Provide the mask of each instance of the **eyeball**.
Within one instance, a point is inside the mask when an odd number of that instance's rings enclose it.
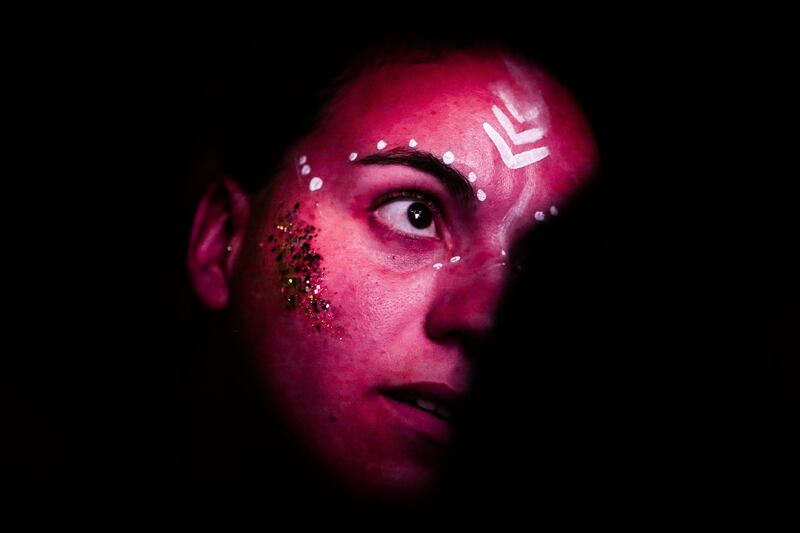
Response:
[[[375,211],[376,216],[385,224],[396,231],[418,237],[437,238],[437,230],[434,220],[434,214],[431,206],[418,200],[408,199],[401,199],[388,202]]]

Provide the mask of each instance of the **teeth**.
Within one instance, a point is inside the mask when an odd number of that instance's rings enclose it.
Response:
[[[418,406],[428,411],[435,412],[437,408],[437,406],[432,402],[425,400],[421,399],[417,399],[416,402]]]
[[[451,416],[451,411],[446,407],[437,405],[433,402],[426,400],[417,398],[416,401],[417,406],[425,410],[437,414],[439,417],[450,420]]]

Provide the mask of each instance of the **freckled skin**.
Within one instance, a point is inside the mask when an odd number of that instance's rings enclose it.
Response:
[[[231,300],[243,335],[259,363],[268,391],[294,429],[300,443],[310,448],[327,468],[348,486],[375,493],[402,496],[422,494],[436,482],[443,447],[431,445],[403,428],[382,403],[377,387],[425,381],[445,383],[458,392],[469,391],[471,362],[464,354],[463,339],[487,334],[510,273],[501,250],[511,252],[519,238],[538,224],[533,213],[543,211],[549,219],[552,204],[564,211],[569,198],[587,178],[596,162],[594,139],[581,113],[564,89],[533,65],[511,67],[505,56],[478,57],[455,53],[436,63],[387,65],[359,77],[338,94],[321,125],[288,155],[273,189],[252,199],[254,207],[232,286]],[[281,209],[299,203],[298,217],[319,230],[313,244],[325,270],[324,289],[338,328],[316,330],[304,314],[286,307],[281,300],[281,278],[270,246],[264,246]],[[385,139],[387,148],[407,147],[412,137],[421,149],[439,156],[450,150],[456,158],[451,166],[479,177],[472,187],[488,195],[472,212],[458,205],[441,184],[423,172],[402,166],[362,166],[349,161],[352,151],[360,158],[377,152],[377,141]],[[508,140],[490,108],[503,105],[496,88],[501,87],[519,109],[539,108],[539,119],[521,125],[512,118],[517,130],[545,126],[546,136],[532,146],[548,146],[551,155],[541,161],[513,171],[507,167],[481,125],[488,121]],[[442,202],[443,214],[436,222],[441,238],[412,240],[393,232],[373,217],[372,202],[386,192],[419,188]],[[308,182],[314,175],[323,178],[323,188],[310,192]],[[303,176],[297,160],[307,154],[311,172]],[[508,143],[515,153],[527,149]]]

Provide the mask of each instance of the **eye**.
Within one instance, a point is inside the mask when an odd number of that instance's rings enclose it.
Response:
[[[430,204],[418,199],[401,198],[394,200],[390,200],[375,210],[375,215],[381,222],[397,232],[416,238],[438,238],[437,228],[434,220],[435,216],[434,209]]]

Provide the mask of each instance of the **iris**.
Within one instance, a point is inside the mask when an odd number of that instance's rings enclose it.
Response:
[[[432,222],[432,213],[428,206],[420,202],[415,202],[408,207],[408,217],[411,224],[416,228],[423,229],[429,226]]]

